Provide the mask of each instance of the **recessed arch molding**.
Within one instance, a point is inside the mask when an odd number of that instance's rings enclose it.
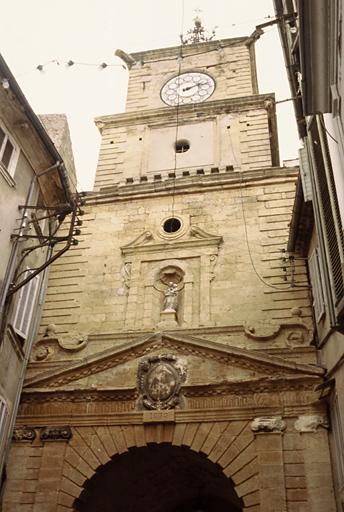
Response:
[[[154,511],[182,512],[195,510],[239,512],[255,512],[260,510],[260,497],[258,479],[259,469],[253,434],[248,420],[232,421],[181,423],[156,423],[91,427],[74,427],[73,436],[67,445],[62,472],[62,480],[58,500],[58,511],[87,512],[94,509],[94,500],[103,495],[109,487],[105,485],[108,480],[115,486],[114,480],[118,474],[118,485],[123,487],[122,479],[127,475],[129,484],[138,493],[143,492],[142,499],[151,499],[146,503],[147,510]],[[154,491],[165,508],[154,508]],[[186,473],[189,473],[194,484],[182,485]],[[128,471],[129,467],[135,468],[130,480]],[[152,481],[156,481],[155,491],[150,490]],[[146,487],[139,483],[142,478],[147,480]],[[129,511],[127,502],[123,506]],[[123,510],[120,506],[112,510]],[[123,492],[122,500],[127,498]],[[104,509],[96,508],[100,512]]]

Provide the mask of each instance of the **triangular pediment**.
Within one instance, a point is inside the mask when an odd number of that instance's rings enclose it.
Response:
[[[171,354],[179,359],[187,370],[186,386],[224,385],[234,383],[244,383],[264,380],[310,378],[318,378],[324,374],[322,369],[312,365],[300,364],[267,354],[260,353],[194,337],[169,333],[153,333],[127,342],[102,352],[86,357],[81,361],[43,372],[27,380],[24,387],[26,391],[50,389],[90,389],[105,390],[114,389],[130,390],[136,387],[137,372],[138,364],[143,358],[160,354]]]
[[[134,253],[140,253],[155,252],[170,248],[178,249],[182,247],[192,247],[213,246],[218,247],[223,241],[223,237],[213,234],[211,234],[196,226],[190,226],[182,235],[181,237],[167,239],[163,239],[155,234],[151,231],[146,231],[141,234],[135,239],[126,245],[121,247],[122,255],[130,255]]]

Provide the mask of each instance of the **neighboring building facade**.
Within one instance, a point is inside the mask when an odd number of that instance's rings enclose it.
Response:
[[[313,297],[314,321],[316,328],[316,344],[320,352],[320,363],[327,371],[326,377],[327,385],[323,392],[328,398],[332,427],[331,431],[332,451],[335,469],[336,492],[339,511],[344,509],[344,294],[344,114],[342,106],[343,84],[343,0],[290,2],[275,0],[275,9],[280,21],[279,26],[300,135],[305,147],[300,151],[301,171],[291,227],[291,233],[288,249],[297,256],[307,257]]]
[[[46,273],[41,266],[49,264],[54,246],[57,251],[61,249],[62,240],[57,241],[56,236],[61,235],[58,229],[60,222],[57,216],[75,211],[76,203],[69,182],[69,173],[75,174],[72,154],[64,163],[62,158],[37,117],[33,112],[2,57],[0,56],[0,234],[0,447],[0,471],[2,484],[6,477],[5,461],[11,439],[22,386],[33,340],[39,324],[40,312],[46,284]],[[71,147],[69,142],[64,141],[65,147]]]
[[[321,399],[324,370],[317,365],[317,353],[313,345],[313,326],[305,261],[289,259],[286,250],[298,168],[279,167],[274,94],[258,94],[254,54],[254,39],[245,37],[148,51],[125,56],[131,65],[126,113],[97,118],[102,140],[94,192],[87,196],[82,244],[73,248],[52,268],[38,337],[32,352],[11,451],[3,510],[8,512],[107,511],[251,511],[335,512],[325,404]]]

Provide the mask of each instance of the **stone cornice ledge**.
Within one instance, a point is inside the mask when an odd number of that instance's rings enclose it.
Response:
[[[247,171],[208,175],[203,175],[191,177],[180,177],[147,183],[138,183],[127,185],[117,185],[104,189],[99,192],[89,192],[85,199],[87,205],[96,204],[102,204],[114,201],[124,201],[129,199],[140,199],[147,195],[152,196],[159,196],[170,195],[171,191],[186,194],[190,194],[211,189],[226,189],[242,187],[257,186],[258,183],[269,180],[269,184],[285,182],[287,180],[295,180],[299,172],[299,167],[271,167],[264,169],[259,169]]]
[[[47,371],[28,379],[23,388],[33,388],[42,387],[57,388],[84,377],[117,366],[135,358],[141,357],[157,349],[166,350],[176,350],[187,355],[196,355],[220,361],[224,363],[237,364],[240,360],[240,365],[255,371],[259,368],[264,368],[264,371],[276,377],[277,373],[291,372],[292,374],[320,376],[324,375],[324,369],[314,366],[285,360],[275,356],[253,353],[248,350],[226,345],[219,343],[189,336],[165,332],[142,336],[136,340],[129,341],[96,354],[90,355],[79,361],[58,369]]]
[[[104,425],[108,426],[119,425],[141,425],[144,423],[164,423],[207,422],[233,420],[250,420],[256,415],[260,414],[266,416],[277,415],[285,417],[293,417],[303,414],[311,414],[324,412],[324,407],[320,404],[309,404],[284,406],[268,405],[260,405],[256,404],[246,406],[242,404],[237,407],[226,407],[207,409],[193,409],[158,411],[149,411],[150,421],[145,421],[145,413],[148,411],[118,412],[111,413],[107,412],[80,414],[66,415],[61,414],[21,415],[17,417],[17,427],[22,425],[38,427],[52,424],[56,426],[63,426],[67,424],[71,426],[99,426]],[[167,421],[163,419],[167,415]]]
[[[219,39],[213,40],[207,42],[195,43],[191,45],[185,45],[182,49],[182,53],[184,57],[193,56],[198,50],[202,53],[214,50],[215,52],[221,47],[227,47],[235,45],[242,45],[250,40],[250,36],[243,36],[239,37],[229,38],[218,40]],[[146,63],[148,59],[154,59],[164,57],[177,57],[180,53],[180,45],[176,46],[161,48],[135,52],[131,52],[131,56],[137,61],[144,60]]]
[[[182,119],[184,115],[190,118],[190,114],[194,113],[197,117],[225,113],[230,113],[236,111],[246,111],[255,108],[267,108],[265,104],[271,105],[271,100],[274,104],[275,98],[274,92],[266,94],[254,95],[234,98],[209,101],[205,103],[185,105],[179,106],[178,113],[179,119]],[[177,107],[161,107],[163,108],[152,109],[101,116],[95,118],[95,124],[101,132],[103,127],[112,125],[119,126],[123,126],[137,124],[148,123],[152,120],[155,124],[160,120],[165,120],[170,115],[175,122],[177,114]]]

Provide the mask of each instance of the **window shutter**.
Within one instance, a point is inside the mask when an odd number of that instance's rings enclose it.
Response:
[[[5,129],[0,126],[0,169],[4,170],[11,176],[13,176],[15,171],[16,163],[19,152],[18,149],[19,149],[12,139],[8,134]]]
[[[8,412],[5,400],[1,397],[0,398],[0,447],[3,445],[4,439],[5,428],[7,420]]]
[[[308,264],[311,283],[312,287],[313,301],[313,305],[316,322],[319,322],[325,312],[324,305],[324,297],[322,284],[321,277],[321,273],[319,261],[318,251],[316,248],[308,259]]]
[[[1,161],[5,168],[8,169],[12,156],[14,152],[14,147],[10,141],[8,139],[4,148],[3,154],[1,158]]]
[[[311,182],[310,173],[309,160],[307,152],[307,148],[303,148],[299,150],[300,174],[303,192],[304,197],[304,201],[307,202],[312,200],[312,195]]]
[[[330,274],[332,279],[333,299],[334,306],[338,308],[341,301],[344,301],[344,286],[343,263],[342,261],[344,248],[343,231],[339,211],[336,189],[331,166],[331,162],[326,137],[323,132],[322,121],[318,118],[316,123],[312,122],[310,130],[312,139],[312,144],[316,166],[317,196],[318,196],[321,209],[321,214],[325,235],[325,239],[330,267]],[[337,314],[341,313],[337,309]]]
[[[25,339],[26,339],[29,333],[30,326],[38,289],[39,280],[39,276],[36,276],[21,288],[19,299],[17,305],[15,312],[13,323],[13,327],[18,334]],[[27,271],[24,275],[24,279],[33,271],[27,270]]]
[[[331,417],[331,427],[334,439],[335,449],[335,464],[337,471],[337,475],[339,487],[342,488],[344,485],[344,440],[342,423],[341,418],[340,409],[337,396],[335,396],[331,403],[330,411]]]

